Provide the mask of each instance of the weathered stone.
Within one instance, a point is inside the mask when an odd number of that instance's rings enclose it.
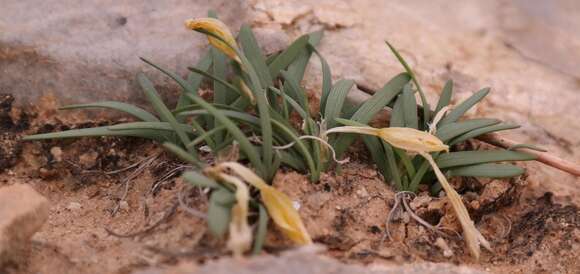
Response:
[[[30,238],[39,230],[48,217],[49,211],[49,201],[28,185],[20,184],[13,185],[0,188],[0,266],[10,261],[18,261],[25,258]]]
[[[395,266],[373,265],[369,266],[353,265],[348,265],[331,258],[317,254],[309,247],[286,252],[278,257],[267,255],[238,260],[233,258],[224,258],[199,266],[189,264],[175,267],[168,269],[150,269],[136,272],[135,274],[225,274],[233,273],[242,274],[267,274],[271,273],[284,274],[292,274],[296,273],[307,274],[349,274],[353,273],[370,274],[433,274],[437,273],[458,274],[480,274],[485,272],[462,266],[456,266],[449,264],[425,263],[417,263],[406,265]]]
[[[26,102],[46,94],[55,94],[62,103],[74,103],[108,99],[138,101],[142,93],[134,80],[137,72],[146,71],[165,92],[177,86],[147,65],[139,60],[140,55],[179,74],[185,74],[187,66],[195,65],[196,61],[205,51],[207,40],[202,36],[184,28],[184,21],[190,18],[207,16],[208,10],[216,10],[220,18],[237,32],[241,23],[247,19],[245,0],[221,0],[217,1],[195,0],[143,1],[136,0],[124,1],[114,1],[102,0],[85,2],[49,0],[39,1],[2,0],[0,15],[0,92],[17,95],[17,102]]]

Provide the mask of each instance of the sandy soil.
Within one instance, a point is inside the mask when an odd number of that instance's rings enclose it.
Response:
[[[152,266],[172,265],[183,261],[200,263],[227,255],[223,242],[207,233],[204,219],[188,212],[193,208],[205,212],[206,195],[199,190],[189,188],[178,176],[185,167],[152,143],[134,138],[103,138],[25,143],[15,141],[24,134],[93,126],[112,122],[76,113],[56,113],[54,99],[46,98],[40,105],[25,110],[12,109],[4,122],[3,138],[2,149],[13,152],[0,173],[0,186],[18,183],[30,184],[51,201],[50,218],[41,231],[34,236],[32,252],[24,261],[9,267],[8,273],[129,273]],[[473,262],[455,232],[459,227],[445,198],[430,197],[423,191],[410,205],[418,215],[434,225],[439,224],[445,229],[441,235],[425,228],[403,213],[390,224],[391,239],[383,240],[388,213],[392,208],[395,194],[382,180],[359,145],[352,150],[350,163],[343,166],[341,171],[325,173],[319,183],[311,183],[302,175],[289,170],[280,170],[273,184],[300,204],[300,213],[315,242],[328,246],[328,255],[352,264],[399,264],[426,261],[462,264],[496,273],[571,273],[580,267],[576,259],[580,254],[580,217],[577,206],[572,203],[555,203],[552,196],[528,181],[527,176],[509,180],[483,180],[471,179],[453,182],[461,192],[477,225],[493,245],[494,253],[485,252],[480,262]],[[290,247],[273,228],[266,244],[266,252],[276,253]]]

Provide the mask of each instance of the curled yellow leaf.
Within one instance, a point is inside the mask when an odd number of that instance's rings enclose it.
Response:
[[[225,162],[218,165],[219,168],[227,168],[246,182],[260,190],[262,201],[275,224],[276,224],[285,235],[295,243],[301,245],[313,243],[296,209],[293,207],[291,199],[286,195],[267,184],[258,176],[248,168],[235,162]]]
[[[403,149],[407,151],[416,153],[427,152],[448,151],[449,147],[443,143],[440,139],[433,135],[426,132],[411,128],[397,127],[393,127],[378,129],[370,127],[345,126],[333,128],[327,131],[327,134],[340,132],[345,133],[356,133],[375,136],[379,137],[388,143],[395,147]]]
[[[330,129],[327,133],[335,133],[339,132],[348,133],[356,133],[377,136],[393,146],[411,152],[418,153],[428,161],[432,167],[438,179],[446,193],[457,217],[462,227],[465,240],[471,254],[477,259],[479,259],[480,253],[480,244],[489,250],[491,250],[489,242],[482,236],[473,223],[461,198],[454,188],[449,183],[429,153],[431,152],[448,151],[449,147],[443,143],[440,139],[430,133],[410,128],[393,127],[378,129],[370,127],[363,127],[346,126]]]
[[[232,59],[237,61],[237,62],[241,63],[240,59],[237,53],[238,47],[235,39],[228,27],[222,21],[212,18],[199,18],[195,19],[188,19],[185,23],[186,27],[192,30],[202,31],[216,36],[207,35],[208,40],[210,44],[225,54]]]
[[[228,249],[232,251],[234,257],[241,257],[245,251],[250,249],[252,241],[252,236],[251,229],[247,221],[249,197],[249,191],[247,186],[238,178],[221,172],[213,168],[211,168],[205,171],[214,178],[223,183],[228,183],[234,185],[236,189],[235,195],[236,199],[236,203],[231,210],[231,220],[229,226],[229,238],[227,244]]]

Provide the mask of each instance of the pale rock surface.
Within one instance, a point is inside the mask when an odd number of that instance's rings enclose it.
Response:
[[[18,261],[25,258],[31,237],[40,229],[48,217],[49,211],[49,201],[28,185],[22,184],[16,184],[8,186],[0,187],[0,272],[2,272],[1,266],[6,263],[12,261]]]
[[[305,247],[303,248],[285,252],[278,257],[267,255],[240,260],[232,258],[224,258],[198,266],[191,264],[184,264],[166,269],[149,269],[135,272],[134,274],[228,274],[232,273],[243,274],[268,274],[272,273],[281,274],[292,274],[296,273],[305,274],[349,274],[353,273],[368,274],[434,274],[438,273],[455,274],[482,274],[486,272],[462,266],[455,266],[450,264],[422,263],[415,263],[407,265],[392,266],[378,265],[363,266],[359,265],[348,265],[326,256],[318,255],[314,252],[312,247]]]

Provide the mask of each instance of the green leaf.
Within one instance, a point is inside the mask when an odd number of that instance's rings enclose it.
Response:
[[[285,79],[284,86],[286,93],[300,104],[302,108],[306,110],[309,109],[309,106],[306,94],[297,81],[286,71],[281,71],[281,76]]]
[[[453,138],[479,128],[485,127],[497,124],[501,121],[494,119],[473,119],[459,122],[455,122],[446,124],[438,128],[435,135],[445,143]]]
[[[450,104],[453,93],[453,82],[452,80],[448,80],[445,84],[444,86],[441,94],[436,108],[435,113],[437,113],[443,108],[449,105]]]
[[[269,217],[267,212],[264,206],[260,204],[259,207],[259,215],[257,228],[254,243],[252,252],[254,255],[258,255],[261,253],[266,236]]]
[[[272,85],[272,78],[271,78],[268,66],[266,63],[266,59],[262,53],[255,37],[251,29],[248,25],[244,24],[241,28],[239,34],[239,39],[242,46],[242,50],[254,68],[260,79],[262,86],[266,87]]]
[[[211,47],[211,51],[212,57],[212,72],[216,79],[225,79],[226,75],[226,61],[227,57],[219,49]],[[228,104],[228,96],[226,86],[221,83],[225,81],[213,80],[213,97],[214,103],[223,104]]]
[[[489,163],[487,164],[482,164],[462,167],[450,169],[448,173],[450,177],[464,176],[477,177],[498,178],[502,178],[518,176],[524,173],[526,171],[522,168],[514,165],[508,164],[499,164]]]
[[[194,147],[201,143],[201,142],[205,141],[207,145],[211,147],[213,146],[209,145],[214,143],[212,139],[211,140],[211,136],[221,131],[227,130],[225,127],[221,126],[212,129],[204,132],[197,137],[190,143],[186,146],[189,147]]]
[[[332,128],[336,125],[335,118],[339,118],[347,95],[353,86],[355,81],[349,80],[339,80],[333,87],[328,98],[328,103],[326,106],[324,113],[324,118],[326,119],[328,128]]]
[[[326,109],[327,102],[332,86],[332,78],[330,66],[320,53],[312,46],[311,45],[311,50],[317,55],[319,59],[321,64],[322,74],[322,86],[320,102],[320,108],[321,110]]]
[[[175,130],[170,123],[164,122],[131,122],[129,123],[125,123],[114,125],[108,127],[111,131],[134,130],[147,129],[173,132]],[[181,128],[181,130],[189,134],[193,134],[194,129],[190,126],[186,124],[177,124],[177,126]]]
[[[391,114],[389,127],[404,127],[405,125],[403,107],[403,101],[404,101],[402,96],[399,96],[395,102]]]
[[[194,67],[188,67],[187,69],[194,73],[202,75],[214,81],[214,82],[218,82],[222,85],[228,88],[229,90],[237,92],[239,94],[243,94],[239,89],[225,80],[209,73],[198,68]],[[192,95],[196,95],[198,94],[194,94]]]
[[[381,110],[402,91],[403,86],[410,81],[410,76],[406,73],[401,73],[393,78],[387,83],[370,98],[364,102],[352,116],[351,120],[364,124],[368,124],[377,113]],[[354,135],[350,134],[344,134],[337,137],[335,142],[333,143],[338,157],[340,157],[352,142],[354,139]]]
[[[185,95],[185,93],[190,93],[196,95],[198,94],[198,90],[202,83],[204,78],[203,75],[196,73],[190,71],[187,77],[187,81],[192,89],[186,90],[180,94],[176,107],[176,109],[180,108],[190,103],[189,99]],[[208,51],[198,62],[196,65],[197,68],[204,71],[208,71],[212,61],[211,58],[211,52]]]
[[[402,96],[403,102],[403,109],[405,124],[405,126],[411,128],[415,129],[419,129],[419,126],[417,114],[417,104],[410,84],[406,84],[403,90]]]
[[[488,151],[463,151],[440,154],[436,161],[437,165],[442,169],[459,166],[463,166],[476,164],[505,161],[523,161],[534,160],[538,158],[533,155],[525,153],[505,150],[492,150]]]
[[[225,115],[223,110],[219,110],[198,96],[192,95],[188,95],[192,101],[199,105],[203,108],[224,126],[228,129],[228,131],[240,145],[240,149],[244,152],[258,172],[260,174],[265,174],[265,169],[256,150],[252,145],[249,140],[239,128]]]
[[[208,227],[210,231],[214,235],[219,237],[224,235],[228,229],[231,217],[231,208],[234,203],[226,204],[223,202],[232,200],[235,201],[235,197],[233,193],[228,190],[224,188],[221,188],[212,192],[209,200],[208,215]]]
[[[270,74],[273,79],[277,78],[281,70],[282,70],[292,63],[301,52],[305,48],[308,43],[309,35],[303,35],[293,42],[287,49],[276,56],[276,57],[269,65]]]
[[[384,176],[386,181],[388,181],[393,178],[393,176],[390,171],[389,166],[385,152],[380,138],[372,136],[361,135],[362,138],[369,151],[374,162],[379,170]],[[366,124],[361,123],[350,120],[339,118],[335,120],[342,125],[351,126],[366,126]]]
[[[162,121],[168,122],[172,127],[175,131],[181,141],[183,146],[186,146],[190,141],[189,137],[185,132],[180,126],[176,119],[171,112],[165,105],[162,101],[150,80],[143,74],[139,73],[137,79],[145,93],[150,102],[160,117]],[[195,151],[193,150],[188,151],[195,155]]]
[[[518,128],[521,126],[514,124],[505,123],[501,123],[499,124],[493,125],[476,129],[468,132],[462,135],[451,141],[451,145],[457,144],[472,138],[474,138],[484,134],[500,131]]]
[[[427,101],[424,93],[416,78],[415,74],[408,64],[395,48],[387,41],[385,41],[388,46],[393,54],[395,55],[398,60],[403,66],[408,74],[410,75],[413,82],[417,88],[422,102],[423,108],[423,121],[430,121],[430,107]]]
[[[269,89],[280,96],[284,101],[288,102],[297,113],[301,116],[304,121],[308,120],[310,117],[306,110],[303,109],[301,105],[288,95],[282,92],[274,87],[269,87]]]
[[[392,146],[384,141],[381,140],[385,152],[387,163],[388,163],[389,169],[392,175],[392,178],[394,181],[396,188],[401,191],[406,190],[403,186],[397,165],[395,159],[395,154],[394,154]]]
[[[60,108],[62,110],[78,109],[91,108],[107,108],[116,110],[124,112],[139,119],[143,121],[152,122],[156,122],[160,120],[152,114],[148,112],[143,109],[136,106],[120,102],[112,101],[101,101],[103,102],[98,102],[83,104],[78,104],[65,106]]]
[[[440,127],[441,126],[454,122],[458,121],[468,110],[480,101],[489,93],[490,89],[488,88],[484,88],[474,94],[454,108],[439,122]]]
[[[195,171],[188,171],[188,172],[183,173],[182,178],[186,181],[197,187],[204,188],[218,189],[222,187],[216,182],[214,180],[207,177]]]
[[[143,129],[114,131],[109,129],[109,126],[102,126],[104,127],[99,127],[67,130],[59,132],[39,134],[27,136],[23,137],[23,140],[28,141],[35,140],[58,139],[88,137],[113,136],[127,136],[138,137],[162,141],[166,139],[166,136],[159,130]]]
[[[205,164],[201,163],[198,159],[191,154],[184,150],[180,147],[174,144],[169,142],[162,143],[164,148],[172,153],[182,160],[186,162],[194,165],[202,169]]]
[[[401,73],[393,78],[387,83],[370,98],[363,103],[353,115],[350,120],[352,120],[366,124],[370,122],[374,116],[388,104],[401,92],[404,85],[409,82],[410,78],[409,74],[405,73]]]

